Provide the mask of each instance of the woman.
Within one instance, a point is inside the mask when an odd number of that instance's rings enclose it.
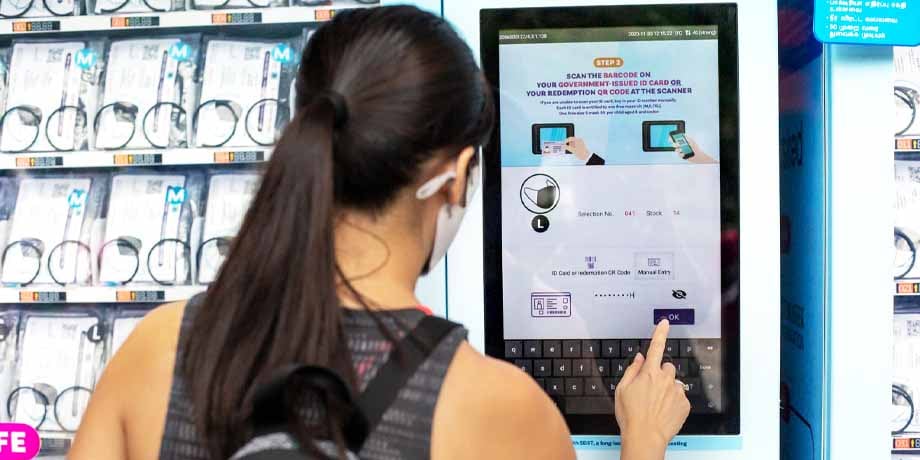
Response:
[[[414,293],[417,278],[443,256],[458,226],[478,166],[477,150],[490,134],[494,117],[490,91],[467,46],[442,19],[408,6],[342,12],[315,33],[305,51],[297,82],[297,112],[278,143],[260,187],[218,278],[203,297],[161,307],[148,315],[114,358],[97,387],[69,456],[72,460],[147,459],[227,459],[250,439],[253,392],[282,365],[304,363],[326,367],[347,378],[357,393],[388,358],[391,344],[425,316]],[[532,379],[514,367],[479,354],[465,342],[465,331],[457,328],[445,337],[404,387],[359,453],[362,459],[572,459],[575,455],[566,425],[554,405]],[[660,365],[668,324],[659,325],[648,358],[637,357],[617,392],[617,417],[623,432],[625,460],[660,459],[690,409],[671,364]]]

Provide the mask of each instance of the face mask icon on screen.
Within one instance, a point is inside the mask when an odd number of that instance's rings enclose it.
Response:
[[[541,215],[549,213],[558,205],[561,195],[561,189],[559,183],[552,177],[545,174],[539,173],[532,175],[523,181],[520,190],[520,201],[524,208],[528,211],[535,214]]]
[[[546,180],[546,186],[539,189],[524,187],[523,194],[530,202],[542,209],[550,209],[556,204],[557,188],[550,180]]]

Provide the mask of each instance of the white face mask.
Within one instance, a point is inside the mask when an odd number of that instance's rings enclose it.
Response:
[[[430,269],[437,265],[446,253],[448,248],[454,239],[459,229],[466,210],[464,206],[445,203],[439,211],[435,231],[435,237],[433,247],[429,259],[423,269],[422,274],[427,274]],[[451,170],[433,178],[421,186],[416,193],[416,198],[420,200],[428,199],[435,194],[446,184],[457,177],[456,172]],[[478,186],[479,170],[478,165],[469,168],[469,183],[467,183],[465,204],[468,206]]]

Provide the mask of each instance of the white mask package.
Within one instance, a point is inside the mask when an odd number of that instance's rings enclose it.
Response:
[[[0,140],[0,150],[12,153],[30,151],[38,152],[57,151],[66,152],[86,149],[92,139],[87,123],[95,111],[101,74],[101,43],[81,41],[24,41],[14,42],[11,50],[6,99],[3,112]]]
[[[259,8],[280,7],[288,5],[288,0],[191,0],[192,7],[195,9],[200,9],[204,10],[213,9],[240,8]]]
[[[249,173],[233,173],[212,175],[209,181],[207,204],[201,241],[198,251],[198,283],[207,284],[214,281],[229,248],[231,240],[236,234],[248,209],[250,203],[258,189],[261,176],[254,172]]]
[[[920,47],[894,47],[894,54],[895,73],[894,92],[895,114],[894,120],[895,124],[894,131],[897,136],[915,136],[920,135],[920,99]]]
[[[0,2],[0,17],[5,19],[22,18],[57,17],[78,15],[82,13],[83,7],[83,2],[78,0],[14,0]]]
[[[105,285],[117,285],[131,282],[168,284],[185,284],[191,281],[192,250],[189,239],[191,223],[197,213],[198,197],[201,190],[200,176],[193,174],[119,174],[113,176],[106,220],[105,236],[101,249],[100,281]]]
[[[893,376],[892,401],[893,405],[892,424],[892,432],[920,432],[920,413],[916,413],[915,404],[920,405],[920,312],[895,312],[893,327]]]
[[[22,314],[20,333],[20,346],[16,387],[10,391],[6,399],[6,406],[13,421],[28,424],[44,432],[74,432],[78,426],[93,391],[104,356],[105,346],[105,327],[101,317],[94,310],[80,309],[60,310],[40,313],[26,312]]]
[[[192,123],[195,131],[195,145],[199,147],[268,146],[273,144],[290,117],[288,102],[290,86],[294,79],[300,55],[301,36],[290,40],[242,40],[214,39],[206,40],[204,65],[200,98]]]
[[[185,0],[95,0],[95,4],[93,10],[94,14],[101,15],[116,14],[179,11],[186,9]]]
[[[75,176],[28,177],[19,180],[15,206],[3,252],[0,279],[5,285],[22,286],[33,284],[84,284],[92,280],[92,257],[91,244],[92,222],[96,219],[100,201],[104,193],[104,181],[98,176]]]
[[[194,35],[149,39],[120,40],[111,42],[108,49],[103,96],[94,118],[95,148],[104,150],[188,147],[188,115],[194,110],[195,84],[200,36]]]
[[[18,311],[14,310],[0,312],[0,403],[5,403],[3,397],[8,396],[13,389],[15,384],[19,337],[19,327],[20,315]],[[11,420],[6,410],[0,410],[0,421],[6,422]]]

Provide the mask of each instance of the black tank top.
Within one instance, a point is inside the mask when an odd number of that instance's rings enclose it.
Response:
[[[367,439],[359,455],[362,460],[418,460],[429,459],[434,410],[446,372],[459,345],[466,339],[467,331],[458,327],[446,337],[400,391],[397,398],[384,414],[381,421]],[[159,460],[208,460],[207,451],[195,427],[193,416],[194,404],[190,399],[181,373],[183,338],[187,333],[203,297],[199,295],[190,300],[186,306],[181,327],[170,398],[159,456]],[[361,392],[389,357],[393,344],[378,326],[377,322],[368,312],[344,309],[344,326]],[[387,329],[398,341],[426,315],[418,309],[406,309],[387,312],[379,317]]]

